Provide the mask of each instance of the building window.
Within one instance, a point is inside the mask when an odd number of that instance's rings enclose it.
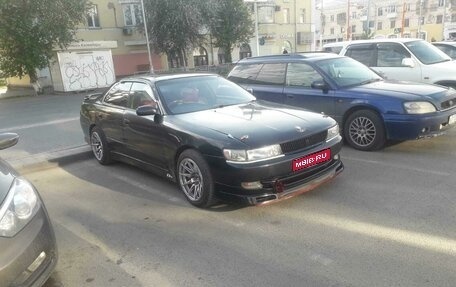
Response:
[[[378,13],[377,14],[378,16],[382,16],[383,14],[383,8],[378,8]]]
[[[305,18],[306,10],[307,9],[300,9],[300,12],[299,23],[305,23],[306,21],[306,16]]]
[[[258,7],[258,19],[259,23],[274,23],[275,6],[269,5],[268,6],[264,6]]]
[[[356,19],[357,17],[357,12],[355,11],[353,11],[351,17],[351,19]]]
[[[443,15],[437,15],[436,20],[436,24],[439,24],[443,23]]]
[[[330,30],[330,34],[333,35],[334,35],[334,28],[331,28]]]
[[[87,18],[87,24],[89,28],[98,28],[100,27],[99,18],[98,12],[97,5],[93,5],[88,11],[86,16]]]
[[[396,6],[394,5],[389,5],[387,8],[387,13],[395,13],[396,11]]]
[[[396,20],[391,20],[390,23],[390,28],[395,28]]]
[[[445,4],[445,0],[439,0],[438,3],[438,7],[443,7]]]
[[[356,33],[356,25],[352,25],[351,27],[351,31],[352,33]]]
[[[141,5],[139,4],[124,4],[123,7],[124,18],[125,22],[125,26],[136,26],[142,23],[142,14]]]
[[[409,27],[409,19],[407,18],[408,19],[404,19],[404,27]]]
[[[405,11],[407,12],[411,11],[411,7],[410,3],[406,3],[405,6]]]
[[[335,18],[334,15],[330,15],[330,22],[334,22]]]
[[[456,22],[456,14],[452,14],[451,17],[451,22]]]
[[[378,22],[377,25],[377,30],[382,30],[383,29],[382,26],[382,22]]]
[[[283,11],[283,23],[287,24],[290,23],[290,16],[289,9],[287,8],[285,8],[281,11]]]

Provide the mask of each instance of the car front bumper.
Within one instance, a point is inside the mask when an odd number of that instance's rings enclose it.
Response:
[[[388,140],[406,140],[423,138],[443,135],[448,129],[456,127],[456,123],[449,124],[450,117],[456,117],[456,108],[427,115],[384,115],[385,125]]]
[[[341,138],[339,137],[332,141],[316,147],[303,153],[301,152],[287,155],[272,162],[256,163],[245,165],[241,164],[219,163],[212,162],[210,165],[215,179],[215,187],[217,195],[220,199],[231,201],[239,201],[253,205],[263,205],[283,200],[307,192],[332,179],[342,172],[344,168],[339,155],[342,144]],[[292,171],[292,161],[297,158],[318,152],[325,149],[331,149],[331,159],[323,163],[297,171]],[[257,189],[247,189],[242,187],[242,184],[248,182],[260,182],[262,187]]]
[[[0,237],[0,275],[0,286],[30,286],[35,287],[42,286],[46,281],[56,266],[58,257],[57,254],[55,235],[44,207],[41,207],[37,214],[33,218],[18,234],[11,238]]]

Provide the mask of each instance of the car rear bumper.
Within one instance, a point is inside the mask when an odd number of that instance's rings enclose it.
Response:
[[[58,260],[55,236],[46,212],[42,207],[30,222],[15,236],[11,238],[6,238],[0,237],[0,246],[3,246],[0,250],[0,278],[1,286],[42,286],[50,276],[56,265]]]

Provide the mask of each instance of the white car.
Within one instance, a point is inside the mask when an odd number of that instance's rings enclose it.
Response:
[[[446,54],[439,49],[428,42],[421,39],[404,38],[381,39],[359,40],[327,44],[323,47],[325,51],[336,51],[340,48],[339,54],[353,58],[368,66],[387,79],[394,80],[410,81],[441,85],[456,88],[456,63]]]
[[[456,60],[456,41],[443,41],[439,42],[432,42],[432,44],[441,50],[448,55],[454,60]]]

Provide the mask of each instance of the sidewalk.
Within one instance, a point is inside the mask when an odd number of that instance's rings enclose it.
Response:
[[[11,89],[7,89],[7,87],[0,87],[0,99],[16,97],[27,96],[35,96],[36,94],[34,90],[32,89],[23,88]]]

